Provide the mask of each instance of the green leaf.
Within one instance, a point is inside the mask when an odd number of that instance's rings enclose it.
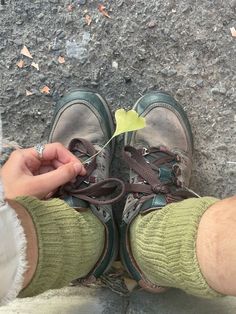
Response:
[[[104,145],[97,153],[90,157],[81,164],[84,164],[90,161],[95,157],[111,142],[114,137],[121,134],[126,132],[133,131],[144,128],[146,126],[145,119],[145,118],[138,116],[138,113],[134,110],[125,111],[124,109],[119,109],[115,111],[116,129],[113,135]]]
[[[134,110],[125,111],[124,109],[119,109],[115,111],[116,128],[115,132],[112,137],[112,138],[123,133],[138,130],[144,128],[146,124],[145,123],[145,118],[139,116],[137,112]]]

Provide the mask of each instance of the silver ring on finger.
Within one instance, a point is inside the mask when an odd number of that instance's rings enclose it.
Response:
[[[42,160],[43,158],[43,152],[45,148],[45,145],[40,143],[39,143],[35,145],[34,148],[36,151],[39,159]]]

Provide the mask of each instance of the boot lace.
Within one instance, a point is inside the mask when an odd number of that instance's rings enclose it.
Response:
[[[167,203],[177,202],[190,197],[197,197],[199,196],[189,189],[183,186],[182,182],[177,179],[181,171],[179,164],[181,161],[181,157],[177,154],[173,153],[163,146],[138,149],[131,146],[126,146],[123,151],[123,158],[130,168],[135,172],[136,176],[132,179],[130,183],[126,184],[126,191],[133,194],[134,198],[140,199],[141,203],[151,198],[160,193],[164,195]]]
[[[90,162],[86,163],[86,159],[92,156],[97,152],[92,143],[84,139],[80,138],[76,138],[71,141],[68,148],[77,158],[81,160],[85,160],[86,176],[76,176],[75,182],[66,184],[60,187],[59,191],[57,193],[59,198],[63,198],[68,195],[72,196],[79,199],[86,201],[94,205],[103,205],[112,204],[119,201],[125,194],[125,187],[124,182],[116,178],[108,178],[98,182],[94,183],[95,179],[92,175],[97,168],[97,161],[96,163],[97,156],[93,158]],[[116,196],[108,198],[110,196],[117,190],[121,190]]]

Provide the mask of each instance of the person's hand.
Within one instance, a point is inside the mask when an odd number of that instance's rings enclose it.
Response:
[[[1,176],[4,188],[5,196],[6,199],[11,199],[16,197],[25,195],[37,197],[41,199],[45,198],[53,192],[60,186],[72,180],[79,175],[83,176],[87,173],[80,161],[60,143],[54,143],[52,144],[46,144],[43,153],[42,158],[39,158],[37,151],[33,148],[23,149],[19,149],[13,152],[1,170]]]

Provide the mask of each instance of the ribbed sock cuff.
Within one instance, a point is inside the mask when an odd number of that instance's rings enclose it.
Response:
[[[31,282],[24,290],[22,290],[19,296],[24,297],[33,296],[43,292],[49,289],[60,288],[68,284],[74,279],[85,276],[92,268],[98,260],[102,253],[105,241],[104,228],[101,222],[92,214],[90,210],[82,213],[78,213],[64,202],[58,199],[54,199],[47,201],[41,201],[32,197],[18,197],[16,200],[28,211],[32,218],[37,234],[39,254],[37,269]]]
[[[198,226],[201,218],[206,209],[218,200],[211,197],[188,199],[181,202],[169,204],[160,210],[152,212],[144,216],[139,215],[131,225],[130,237],[130,241],[134,258],[146,277],[154,283],[163,286],[179,288],[192,295],[208,298],[217,297],[221,295],[209,287],[200,270],[196,253],[196,242]]]

